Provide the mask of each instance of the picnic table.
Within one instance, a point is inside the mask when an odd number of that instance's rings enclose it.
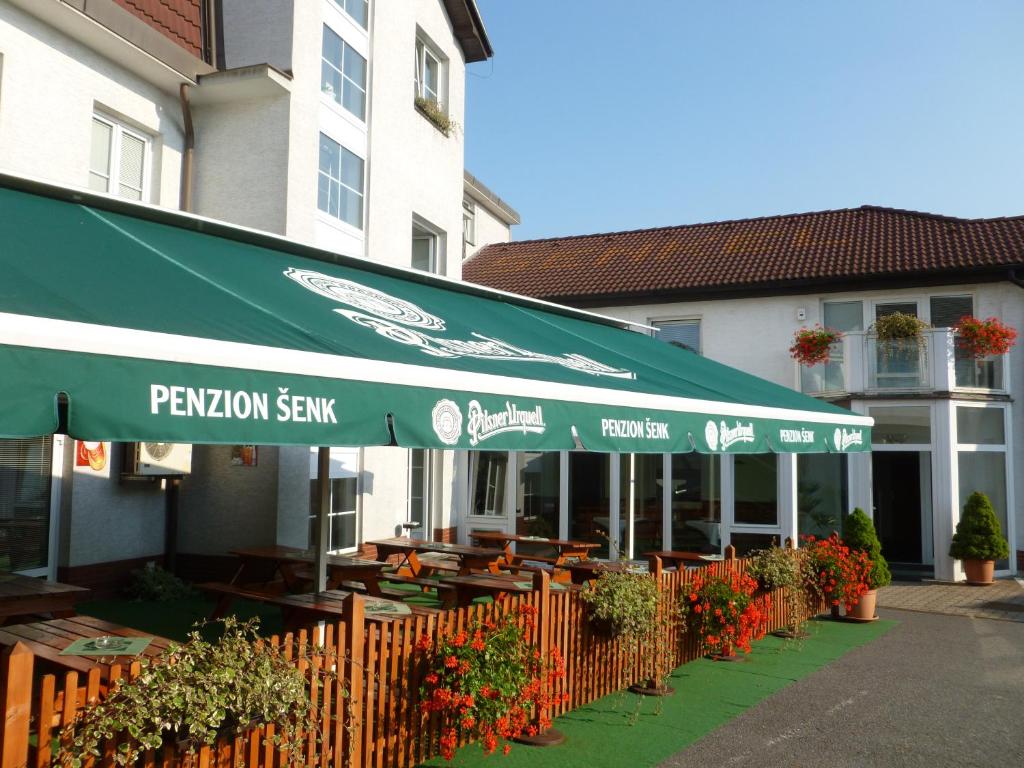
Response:
[[[56,618],[66,617],[75,615],[75,604],[88,594],[89,590],[84,588],[11,573],[0,573],[0,627],[13,617],[44,613],[49,614]]]
[[[316,560],[313,551],[278,545],[235,549],[230,552],[241,559],[241,564],[228,584],[241,586],[243,574],[253,566],[270,563],[280,575],[285,589],[290,592],[301,592],[309,590],[313,580],[311,568]],[[355,581],[363,583],[368,593],[380,597],[381,592],[377,582],[381,571],[387,563],[340,555],[327,555],[327,589],[335,589],[346,581]]]
[[[421,554],[432,554],[450,557],[455,564],[454,568],[459,576],[469,575],[475,570],[498,574],[505,555],[505,550],[464,545],[416,540],[408,537],[396,537],[367,543],[377,547],[378,557],[386,558],[392,555],[398,555],[402,557],[396,570],[400,573],[406,572],[416,579],[425,577],[435,570],[447,570],[440,563],[421,558]]]
[[[69,617],[9,626],[0,628],[0,646],[12,646],[19,641],[28,646],[42,666],[86,674],[97,667],[100,671],[102,683],[108,681],[111,664],[127,665],[139,657],[114,655],[95,656],[61,655],[61,651],[67,648],[77,640],[98,638],[104,636],[153,638],[138,656],[152,657],[157,656],[171,644],[171,640],[88,616]]]
[[[565,540],[545,537],[531,536],[493,531],[474,531],[469,536],[481,543],[488,543],[501,548],[505,554],[505,562],[509,565],[518,565],[524,560],[546,562],[556,567],[562,566],[568,562],[588,559],[591,550],[600,548],[600,544],[575,540]],[[543,545],[551,547],[557,553],[555,558],[535,556],[527,554],[520,555],[512,550],[512,544],[518,542]]]
[[[475,598],[487,596],[499,600],[510,594],[526,594],[534,591],[536,585],[533,579],[526,579],[520,576],[508,574],[473,574],[442,578],[441,583],[455,588],[454,594],[448,593],[441,595],[446,608],[470,605]],[[550,587],[556,590],[568,588],[564,585],[551,582]]]
[[[657,571],[655,558],[660,559],[662,566],[679,568],[698,567],[723,559],[722,556],[690,551],[657,551],[644,553],[649,560],[649,567],[652,572]]]
[[[573,584],[581,585],[600,577],[602,573],[611,572],[634,572],[646,568],[646,564],[641,564],[634,561],[616,561],[586,560],[565,566],[570,572]]]

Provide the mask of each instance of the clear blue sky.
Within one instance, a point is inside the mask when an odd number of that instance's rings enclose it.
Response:
[[[1024,0],[477,0],[496,51],[494,60],[467,68],[466,167],[521,213],[524,223],[513,232],[516,240],[875,204],[972,217],[1024,214]]]

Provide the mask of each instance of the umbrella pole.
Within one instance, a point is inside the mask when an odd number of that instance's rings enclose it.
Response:
[[[314,547],[315,551],[314,572],[316,592],[325,591],[327,583],[327,549],[329,542],[329,516],[331,496],[330,491],[330,447],[319,447],[318,455],[317,490],[318,494],[317,519]]]

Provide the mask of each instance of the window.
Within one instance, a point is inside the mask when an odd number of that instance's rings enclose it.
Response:
[[[412,243],[411,264],[412,268],[422,271],[437,274],[443,274],[445,269],[444,256],[444,240],[443,235],[417,218],[412,224]]]
[[[931,325],[936,328],[947,328],[955,326],[962,317],[973,314],[973,299],[971,295],[965,296],[934,296],[930,298],[930,307]]]
[[[671,507],[672,529],[671,549],[719,554],[721,550],[720,456],[694,453],[673,454],[671,469]]]
[[[346,13],[350,16],[364,29],[368,29],[368,10],[369,0],[335,0],[336,4],[346,11]]]
[[[416,44],[415,83],[415,97],[433,102],[444,108],[444,102],[442,90],[443,74],[443,63],[441,57],[423,40],[417,37]]]
[[[318,208],[332,216],[362,230],[363,208],[363,189],[364,161],[360,158],[325,135],[320,133],[320,145],[318,191]]]
[[[149,140],[141,134],[131,130],[111,119],[95,115],[92,124],[89,181],[89,187],[96,191],[115,195],[133,200],[144,200],[146,191],[147,160]]]
[[[876,421],[872,430],[872,442],[876,445],[931,445],[930,410],[928,406],[883,406],[870,408],[870,416]]]
[[[335,552],[354,549],[358,542],[358,453],[355,449],[331,447],[330,452],[331,458],[329,479],[330,493],[327,552]],[[310,517],[309,540],[311,546],[315,543],[319,495],[317,475],[318,471],[318,448],[310,450]]]
[[[505,517],[505,481],[508,465],[508,453],[503,451],[479,451],[472,454],[473,468],[472,486],[473,492],[470,514],[478,516]]]
[[[516,463],[518,476],[516,491],[516,533],[526,535],[548,538],[557,538],[559,533],[560,457],[557,452],[521,452],[516,454]],[[516,546],[517,553],[547,556],[552,555],[550,546],[545,544],[520,542]]]
[[[737,454],[734,459],[734,518],[737,525],[778,525],[778,471],[777,466],[778,456],[774,454]]]
[[[657,339],[700,353],[701,347],[700,320],[682,320],[680,321],[655,321],[651,323],[659,331],[654,335]]]
[[[797,488],[798,534],[827,538],[834,530],[842,534],[842,525],[845,514],[848,510],[847,455],[828,453],[812,454],[797,454]]]
[[[1009,507],[1005,411],[1002,407],[984,406],[956,406],[957,444],[957,466],[959,493],[959,510],[961,514],[968,498],[973,491],[981,491],[989,497],[1001,527],[1002,534],[1013,541]],[[996,568],[1002,570],[1010,568],[1010,563],[1006,559],[996,562]]]
[[[49,546],[52,437],[12,440],[0,440],[0,572],[28,570],[44,568],[49,564]]]
[[[322,91],[358,118],[365,120],[367,63],[365,59],[332,30],[325,25],[323,29],[322,60]]]
[[[468,199],[463,199],[463,240],[466,245],[474,245],[476,237],[475,230],[475,206],[472,200]]]
[[[410,532],[419,532],[424,535],[429,525],[430,491],[430,459],[428,449],[409,449],[408,521]]]

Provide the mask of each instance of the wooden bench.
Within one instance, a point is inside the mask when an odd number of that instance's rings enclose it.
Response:
[[[287,593],[257,590],[252,588],[221,582],[207,582],[194,585],[198,590],[216,597],[217,603],[209,618],[218,619],[226,615],[235,599],[246,599],[259,602],[266,602],[283,597]]]

